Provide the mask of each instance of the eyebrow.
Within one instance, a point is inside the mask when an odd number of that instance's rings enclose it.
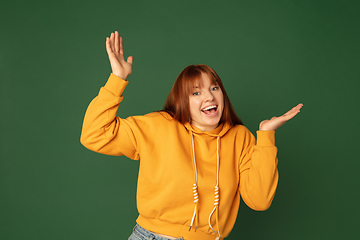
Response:
[[[219,86],[218,82],[216,80],[213,84],[212,82],[210,86]],[[198,88],[196,89],[201,88],[203,88],[198,85],[194,85],[192,88]]]

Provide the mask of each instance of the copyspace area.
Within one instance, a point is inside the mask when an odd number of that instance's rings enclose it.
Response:
[[[176,77],[185,66],[192,64],[204,63],[214,68],[222,79],[237,113],[254,135],[261,120],[282,114],[300,102],[305,104],[300,114],[277,131],[276,142],[278,149],[280,178],[277,192],[271,208],[263,213],[250,210],[242,201],[236,224],[228,239],[285,239],[355,239],[360,236],[358,225],[360,216],[359,198],[360,166],[358,154],[360,67],[359,1],[264,1],[172,1],[78,1],[29,1],[21,0],[3,2],[0,11],[0,114],[0,240],[37,240],[41,239],[64,240],[128,239],[137,218],[136,201],[136,185],[138,162],[122,157],[103,156],[85,149],[79,142],[82,120],[87,106],[105,83],[111,71],[105,49],[105,37],[117,29],[124,38],[125,56],[134,55],[134,68],[119,111],[121,117],[144,114],[161,109]]]

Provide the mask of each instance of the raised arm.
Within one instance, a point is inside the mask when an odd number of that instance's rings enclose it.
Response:
[[[132,57],[128,57],[127,61],[124,60],[122,39],[117,32],[111,34],[110,38],[106,38],[106,48],[113,73],[110,76],[105,86],[101,88],[98,95],[91,102],[88,107],[84,118],[81,136],[80,140],[83,145],[89,149],[101,153],[111,155],[125,155],[133,159],[137,159],[136,142],[132,127],[131,121],[126,119],[121,119],[116,116],[119,104],[123,99],[123,92],[128,82],[126,79],[132,72]]]

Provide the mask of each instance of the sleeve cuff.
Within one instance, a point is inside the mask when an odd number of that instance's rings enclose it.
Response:
[[[275,131],[257,131],[257,146],[275,146]]]
[[[128,81],[124,80],[121,78],[111,73],[111,74],[107,82],[104,87],[106,89],[112,93],[116,96],[121,97],[124,90],[128,83]]]

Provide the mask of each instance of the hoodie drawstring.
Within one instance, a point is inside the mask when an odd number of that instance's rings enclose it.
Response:
[[[190,231],[194,223],[195,218],[197,221],[197,206],[199,198],[197,188],[197,183],[198,177],[197,172],[197,168],[195,156],[195,150],[194,145],[193,132],[191,131],[192,146],[193,160],[194,169],[195,175],[195,182],[193,185],[193,193],[195,208],[194,206],[194,211],[190,226],[189,231]],[[195,230],[196,232],[197,227],[197,223],[196,221]]]
[[[214,212],[216,211],[216,226],[218,230],[218,233],[219,235],[217,239],[220,239],[221,236],[219,226],[219,211],[218,207],[220,198],[219,189],[219,135],[217,138],[217,176],[216,174],[217,179],[215,189],[215,196],[214,207],[212,211],[209,216],[209,220],[208,222],[211,229],[216,233],[211,224],[211,218]]]
[[[211,229],[216,233],[214,229],[211,224],[211,218],[214,212],[216,212],[216,227],[218,230],[218,236],[216,240],[221,238],[220,230],[219,225],[219,202],[220,198],[219,189],[219,141],[220,137],[218,135],[217,140],[217,170],[216,179],[215,194],[214,207],[212,211],[209,216],[209,222],[208,222]],[[195,184],[194,182],[193,187],[194,205],[195,203],[194,211],[189,230],[190,231],[194,223],[194,222],[196,218],[195,230],[196,232],[197,227],[197,223],[198,219],[197,214],[198,210],[197,205],[199,200],[197,183],[198,179],[197,168],[195,154],[194,140],[193,133],[191,130],[192,147],[192,151],[195,176]]]

